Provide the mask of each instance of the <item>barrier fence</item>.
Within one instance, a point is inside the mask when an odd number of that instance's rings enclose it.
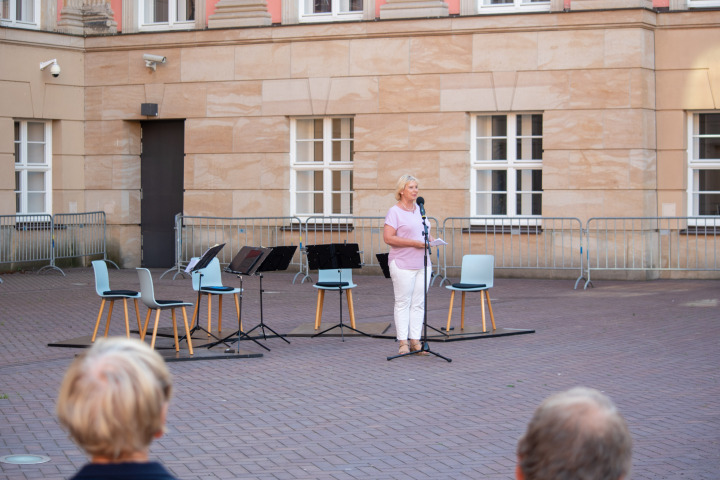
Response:
[[[485,217],[451,217],[444,220],[443,225],[444,240],[448,243],[443,252],[443,279],[441,285],[449,276],[459,277],[463,255],[471,254],[489,254],[494,256],[495,269],[513,269],[557,271],[561,270],[576,271],[579,277],[583,277],[583,258],[581,253],[583,233],[581,221],[576,218],[546,217],[509,218]]]
[[[587,258],[587,278],[584,288],[591,284],[591,272],[596,271],[644,271],[649,275],[656,275],[662,271],[720,271],[720,236],[718,232],[720,225],[720,217],[607,217],[588,219],[585,235]]]
[[[105,213],[100,211],[72,214],[40,215],[8,215],[0,216],[0,264],[24,264],[38,262],[49,262],[41,268],[38,273],[48,269],[54,269],[65,275],[61,268],[56,265],[56,259],[69,259],[100,255],[107,261],[106,248],[106,226]]]

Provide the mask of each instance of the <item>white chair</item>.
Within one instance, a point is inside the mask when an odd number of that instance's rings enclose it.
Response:
[[[208,337],[212,331],[211,324],[212,313],[211,315],[212,296],[217,296],[219,301],[218,308],[218,331],[222,332],[222,311],[223,295],[230,294],[234,296],[236,311],[240,330],[242,331],[241,314],[241,305],[239,297],[243,290],[238,288],[223,286],[222,281],[222,274],[219,261],[216,257],[204,268],[192,272],[192,284],[193,288],[198,294],[193,315],[193,321],[198,320],[198,313],[200,302],[202,295],[207,295],[208,299],[208,316],[207,327]]]
[[[320,328],[322,315],[325,291],[330,290],[342,292],[344,289],[346,294],[350,319],[350,325],[352,329],[356,328],[353,302],[351,289],[357,286],[352,280],[352,269],[329,269],[325,270],[318,270],[318,282],[313,285],[318,291],[315,323],[314,327],[316,331]]]
[[[147,330],[151,312],[155,309],[156,313],[151,343],[151,348],[154,348],[161,309],[162,310],[170,309],[172,313],[172,320],[174,335],[176,352],[180,352],[175,309],[181,307],[183,315],[186,337],[189,353],[193,355],[192,341],[185,307],[192,306],[192,303],[184,302],[177,300],[156,300],[154,294],[154,288],[151,273],[147,268],[137,268],[141,289],[141,298],[143,302],[148,308],[144,326],[141,332],[141,340],[144,340]]]
[[[115,300],[122,299],[124,304],[124,312],[126,332],[127,337],[130,338],[130,333],[127,300],[133,298],[135,305],[136,315],[138,326],[138,330],[141,331],[140,316],[139,312],[138,299],[142,296],[139,292],[131,290],[112,290],[110,286],[107,265],[104,260],[97,260],[92,262],[92,266],[94,271],[96,294],[102,298],[100,309],[92,335],[91,341],[94,342],[96,338],[102,314],[107,300],[111,301],[110,302],[105,329],[104,336],[107,337]]]
[[[446,333],[450,332],[451,319],[455,292],[462,291],[461,324],[461,330],[464,330],[465,308],[465,294],[468,292],[481,292],[481,304],[483,333],[486,333],[485,307],[484,300],[487,299],[493,330],[496,329],[495,321],[488,290],[493,287],[494,269],[494,257],[491,255],[465,255],[462,260],[461,273],[461,277],[460,282],[445,287],[452,290],[449,309],[446,329]]]

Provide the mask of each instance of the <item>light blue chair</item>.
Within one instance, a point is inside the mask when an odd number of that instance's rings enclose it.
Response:
[[[462,291],[461,322],[461,330],[464,330],[465,308],[465,294],[468,292],[481,292],[481,305],[483,334],[486,330],[485,304],[484,300],[487,299],[493,330],[496,329],[495,321],[488,290],[493,287],[494,271],[494,257],[491,255],[464,255],[462,261],[460,282],[445,287],[452,290],[449,309],[446,329],[446,333],[450,332],[453,304],[456,291]]]
[[[356,328],[353,302],[351,289],[357,286],[352,279],[352,269],[328,269],[326,270],[318,270],[318,282],[313,285],[318,291],[316,314],[314,329],[316,330],[320,329],[325,290],[340,291],[345,290],[346,294],[350,319],[350,324],[352,329]]]
[[[207,295],[208,299],[208,318],[207,327],[208,337],[212,331],[211,324],[211,320],[212,296],[217,296],[219,301],[218,308],[218,331],[222,333],[222,311],[223,295],[230,294],[234,296],[236,310],[239,328],[242,332],[241,313],[241,304],[239,295],[244,291],[240,288],[227,287],[222,285],[222,275],[219,261],[216,256],[205,268],[192,272],[192,285],[194,290],[198,292],[198,296],[193,315],[193,321],[199,321],[198,317],[198,313],[200,302],[202,295]]]
[[[136,268],[139,278],[141,290],[141,299],[148,309],[143,329],[141,331],[141,340],[144,340],[147,330],[151,313],[154,309],[156,313],[152,337],[150,347],[154,348],[161,309],[162,310],[170,309],[172,313],[172,319],[175,344],[175,351],[179,352],[179,343],[175,308],[181,308],[183,314],[186,338],[190,355],[193,355],[192,340],[188,323],[186,309],[187,306],[192,306],[192,303],[184,302],[177,300],[155,300],[154,287],[151,272],[145,268]]]
[[[129,339],[130,333],[127,300],[133,298],[135,305],[136,315],[138,326],[138,330],[141,331],[140,316],[139,312],[138,299],[142,296],[139,292],[131,290],[112,290],[110,286],[107,265],[104,260],[97,260],[92,262],[92,266],[94,271],[96,292],[102,299],[101,306],[92,335],[91,342],[95,341],[106,301],[109,300],[110,302],[105,329],[104,336],[107,337],[115,300],[122,299],[124,304],[124,313],[126,330],[126,334]]]

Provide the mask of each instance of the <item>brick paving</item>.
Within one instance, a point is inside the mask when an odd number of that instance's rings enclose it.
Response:
[[[356,337],[290,338],[290,345],[277,338],[264,341],[271,352],[245,341],[242,349],[265,354],[260,358],[170,362],[176,385],[165,437],[152,444],[151,453],[181,479],[466,479],[513,479],[516,443],[537,404],[549,394],[578,385],[595,387],[611,395],[627,419],[635,441],[631,479],[720,479],[720,280],[662,280],[646,282],[594,281],[595,289],[573,290],[574,280],[497,279],[491,294],[498,327],[536,330],[533,334],[429,344],[433,350],[452,359],[452,364],[432,356],[385,360],[397,350],[391,339]],[[46,344],[91,333],[101,300],[94,293],[92,268],[74,268],[63,277],[57,273],[3,275],[0,287],[0,455],[27,453],[50,456],[51,461],[36,465],[0,465],[0,477],[10,479],[66,479],[87,460],[59,427],[54,415],[54,403],[60,379],[78,349],[50,347]],[[292,284],[293,273],[265,274],[264,319],[274,329],[286,333],[314,319],[316,293],[310,282]],[[354,297],[358,328],[365,322],[392,321],[391,281],[378,276],[357,275]],[[161,269],[153,272],[158,297],[195,301],[189,279],[160,278]],[[429,290],[429,324],[440,328],[445,322],[450,291],[436,285]],[[246,330],[259,320],[258,279],[246,278],[243,311]],[[135,271],[109,269],[113,288],[139,288]],[[338,305],[328,294],[322,326],[337,323]],[[479,323],[479,296],[470,295],[468,324]],[[121,309],[116,305],[110,333],[124,333]],[[227,299],[223,313],[227,323],[235,310]],[[454,324],[460,323],[458,301]],[[227,275],[226,285],[238,280]]]

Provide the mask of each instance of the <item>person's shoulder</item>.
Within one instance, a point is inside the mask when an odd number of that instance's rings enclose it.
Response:
[[[113,464],[88,464],[83,467],[69,480],[157,480],[179,480],[162,465],[158,462],[146,462],[142,463],[130,462],[125,463]]]

